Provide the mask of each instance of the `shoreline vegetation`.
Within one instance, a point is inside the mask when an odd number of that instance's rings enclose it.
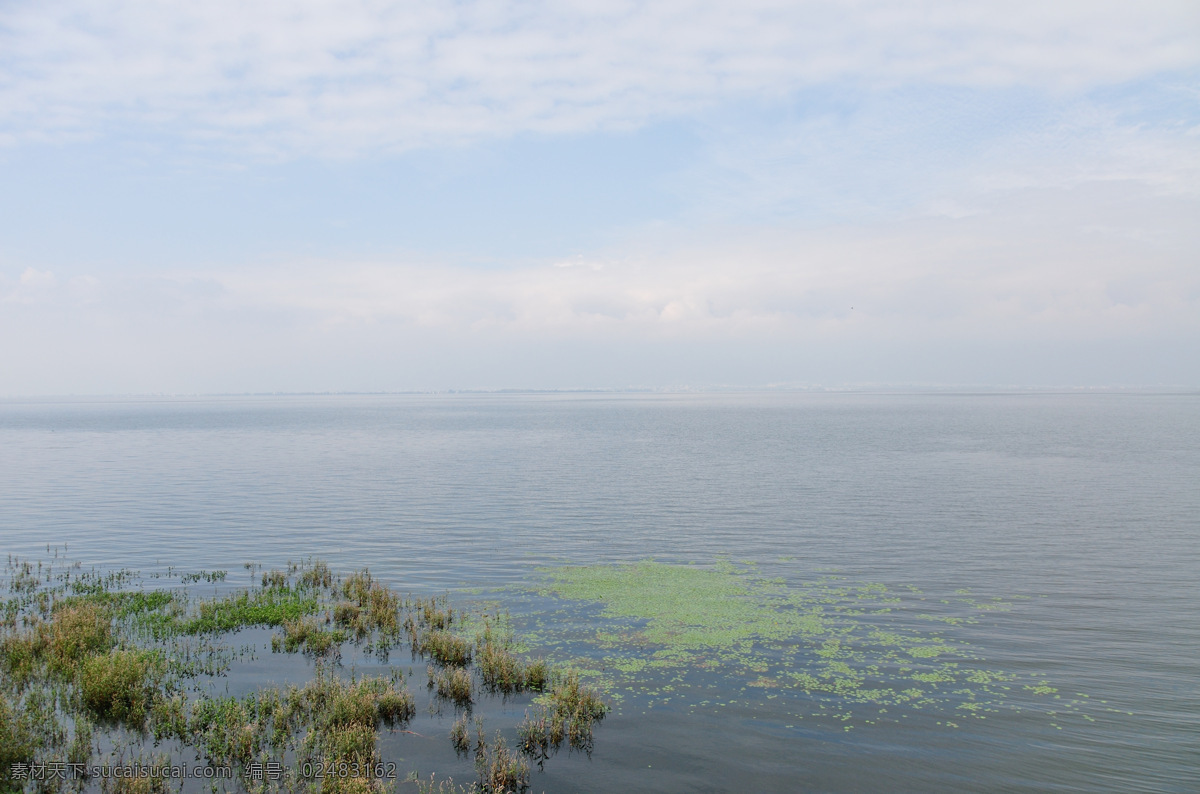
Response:
[[[445,597],[403,597],[363,570],[339,577],[320,559],[290,564],[283,570],[262,571],[247,562],[253,585],[199,599],[182,589],[132,589],[145,583],[129,570],[102,574],[57,557],[52,563],[8,560],[8,593],[0,608],[0,791],[100,791],[104,794],[135,794],[183,789],[168,769],[194,757],[212,773],[205,790],[219,791],[226,782],[237,792],[389,792],[406,780],[422,792],[523,792],[530,788],[530,764],[542,766],[562,747],[591,754],[594,729],[611,708],[596,689],[582,682],[577,672],[518,654],[509,619],[498,611],[474,612],[453,608]],[[473,756],[477,779],[468,785],[399,770],[380,755],[380,731],[404,731],[417,712],[416,699],[401,668],[374,675],[343,669],[340,656],[349,643],[386,664],[391,653],[404,650],[425,663],[432,708],[451,707],[458,716],[445,739],[460,756]],[[238,631],[252,627],[269,628],[271,653],[302,654],[312,662],[312,676],[303,684],[267,685],[241,696],[215,693],[202,683],[223,675],[254,650],[232,645]],[[509,728],[512,743],[471,712],[480,697],[529,697],[523,720]],[[230,573],[202,571],[181,576],[181,584],[224,583]],[[134,770],[129,776],[88,779],[87,771],[103,765]],[[54,773],[33,779],[33,768]]]
[[[1037,670],[1010,669],[987,661],[970,628],[1028,603],[1029,596],[979,598],[967,590],[927,593],[913,586],[851,580],[836,574],[765,575],[753,561],[721,558],[704,565],[643,561],[539,568],[536,583],[493,590],[469,609],[451,603],[448,596],[404,597],[363,569],[340,576],[316,558],[270,570],[246,562],[244,575],[223,571],[140,573],[88,570],[66,558],[66,546],[47,563],[9,558],[0,608],[0,791],[98,791],[102,794],[169,791],[326,792],[525,792],[559,750],[591,756],[594,730],[615,705],[620,714],[661,706],[691,713],[769,715],[781,729],[837,734],[889,724],[956,730],[994,718],[1038,719],[1044,732],[1121,717],[1123,712],[1082,692],[1061,692]],[[197,781],[162,771],[192,759],[214,779]],[[36,765],[74,772],[50,779],[17,778],[13,770]],[[436,728],[409,731],[421,698]],[[77,773],[98,766],[138,768],[132,777]],[[455,783],[443,771],[472,772],[475,780]],[[781,557],[773,573],[786,572],[794,557]],[[414,664],[401,668],[392,657],[404,651]],[[262,652],[279,664],[255,664]]]

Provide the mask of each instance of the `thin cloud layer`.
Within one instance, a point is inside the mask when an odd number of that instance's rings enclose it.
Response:
[[[7,3],[0,13],[0,133],[8,143],[95,135],[120,129],[126,134],[166,133],[202,146],[219,145],[274,158],[303,154],[336,157],[532,132],[554,133],[626,128],[740,98],[776,99],[803,87],[835,83],[870,88],[920,83],[980,87],[1027,86],[1060,91],[1078,90],[1196,66],[1200,59],[1200,10],[1191,2],[966,4],[941,0],[908,3],[774,2],[715,3],[663,2],[399,4],[373,1],[307,2],[106,3],[96,0]]]
[[[853,336],[865,333],[910,336],[967,334],[1004,339],[1031,339],[1045,334],[1090,337],[1200,332],[1200,272],[1193,261],[1200,235],[1185,222],[1197,204],[1143,191],[1139,201],[1130,204],[1128,183],[1104,189],[1093,186],[1086,202],[1071,197],[1069,189],[1011,191],[958,218],[941,215],[807,232],[757,229],[673,230],[626,242],[620,249],[534,265],[485,270],[443,263],[298,262],[285,266],[165,272],[144,276],[62,278],[29,268],[14,282],[0,283],[0,302],[34,311],[58,311],[105,324],[105,318],[125,313],[153,324],[157,315],[196,322],[196,333],[232,318],[268,317],[289,328],[325,333],[349,326],[406,328],[452,334],[565,335],[581,338],[660,336],[666,338]]]
[[[967,4],[956,2],[537,3],[227,2],[192,4],[55,0],[0,5],[0,338],[0,393],[353,389],[849,382],[1200,383],[1200,101],[1200,7],[1193,2]]]

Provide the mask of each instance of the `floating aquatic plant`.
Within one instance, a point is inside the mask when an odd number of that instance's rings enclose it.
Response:
[[[855,582],[828,574],[803,583],[759,576],[754,566],[721,560],[711,566],[667,564],[653,561],[616,565],[566,566],[545,569],[537,594],[566,604],[566,609],[534,615],[530,639],[574,658],[574,664],[622,689],[665,702],[680,698],[691,683],[699,693],[705,691],[704,676],[719,676],[746,692],[792,693],[800,707],[848,718],[852,710],[870,723],[891,707],[946,710],[981,718],[1002,707],[1011,707],[1019,676],[987,665],[977,649],[953,631],[978,620],[980,615],[1013,608],[1003,599],[981,601],[962,591],[943,601],[953,609],[937,608],[915,587],[890,588],[878,582]],[[570,603],[599,605],[600,613],[580,625],[600,625],[599,629],[571,631]],[[1028,690],[1036,696],[1046,691],[1036,687]]]

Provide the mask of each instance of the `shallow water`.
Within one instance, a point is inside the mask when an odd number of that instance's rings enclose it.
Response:
[[[247,560],[272,565],[313,553],[344,570],[367,565],[393,587],[419,592],[512,585],[536,580],[538,566],[643,560],[709,564],[724,554],[798,587],[834,571],[851,582],[915,587],[934,604],[965,588],[980,601],[999,596],[1011,606],[951,632],[994,668],[1108,704],[1058,723],[1036,699],[947,728],[954,715],[926,709],[844,731],[839,720],[807,716],[802,695],[748,698],[744,680],[717,669],[705,673],[712,696],[652,697],[631,689],[598,731],[594,757],[554,758],[533,785],[546,791],[909,790],[1193,790],[1200,771],[1200,576],[1200,396],[1156,394],[871,395],[723,394],[715,395],[482,395],[10,401],[0,403],[0,551],[45,558],[47,544],[68,544],[72,558],[143,570],[225,568],[236,583]],[[384,739],[385,752],[422,757],[410,735]]]

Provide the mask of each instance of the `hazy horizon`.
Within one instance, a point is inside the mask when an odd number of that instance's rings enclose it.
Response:
[[[1118,385],[1103,386],[982,384],[816,384],[812,385],[715,385],[697,386],[681,385],[655,386],[531,388],[513,387],[388,390],[366,391],[335,390],[317,391],[171,392],[130,392],[35,394],[0,394],[0,402],[51,401],[190,399],[321,397],[527,396],[611,396],[764,395],[777,394],[816,395],[940,396],[1009,395],[1181,395],[1200,394],[1200,387],[1177,385],[1150,386]]]

